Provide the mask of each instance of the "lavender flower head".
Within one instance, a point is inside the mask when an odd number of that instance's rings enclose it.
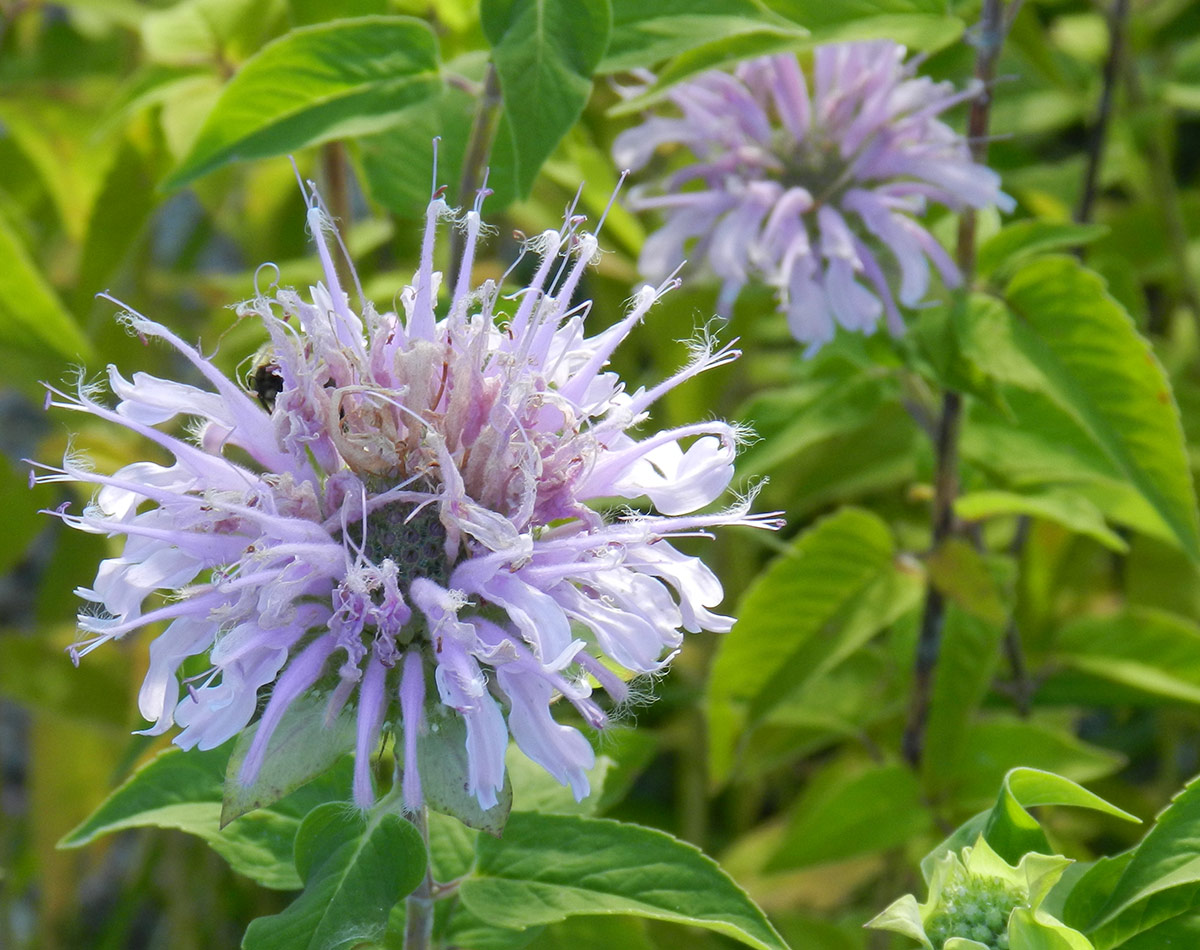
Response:
[[[81,515],[59,514],[73,528],[125,539],[121,555],[103,561],[78,619],[82,635],[72,658],[153,624],[167,624],[153,640],[138,703],[153,736],[178,725],[177,745],[210,749],[239,733],[254,717],[260,692],[271,691],[239,778],[251,783],[261,769],[269,739],[292,702],[306,693],[327,697],[329,716],[353,709],[356,725],[354,797],[364,808],[374,799],[368,762],[386,723],[396,730],[407,806],[423,802],[416,750],[419,736],[447,716],[465,722],[469,791],[486,810],[498,802],[508,738],[582,799],[594,753],[581,732],[552,718],[551,698],[564,696],[591,727],[603,728],[609,718],[592,693],[596,683],[618,704],[629,694],[625,675],[658,672],[679,649],[683,631],[728,631],[732,621],[711,611],[722,599],[721,585],[705,564],[676,550],[671,541],[726,525],[774,526],[770,518],[749,514],[749,499],[702,514],[728,488],[740,430],[713,421],[639,434],[654,401],[685,380],[737,358],[737,350],[699,340],[686,367],[654,387],[630,392],[606,366],[613,351],[675,281],[638,288],[623,319],[591,338],[582,329],[591,301],[572,302],[582,274],[597,253],[597,240],[569,210],[562,230],[547,230],[525,246],[541,260],[529,285],[506,297],[494,281],[471,285],[472,260],[484,227],[479,207],[455,217],[438,191],[428,206],[419,270],[399,295],[402,314],[353,309],[330,259],[330,223],[313,192],[307,216],[325,274],[306,299],[290,289],[255,296],[238,311],[264,323],[271,355],[257,369],[259,395],[223,375],[199,350],[141,314],[123,316],[132,331],[176,348],[205,382],[201,386],[108,368],[115,408],[82,383],[73,395],[51,387],[48,404],[94,416],[142,435],[174,457],[170,466],[142,460],[103,475],[72,454],[38,478],[95,485],[97,493]],[[440,317],[433,247],[439,220],[454,217],[465,233],[465,249],[448,307]],[[182,690],[178,671],[188,657],[207,654],[210,667]],[[181,418],[190,421],[190,438],[180,438],[157,427]],[[640,510],[613,514],[615,499],[641,499]]]
[[[678,143],[690,150],[696,160],[670,175],[655,192],[636,188],[629,203],[636,209],[660,209],[666,217],[663,227],[646,240],[640,259],[641,272],[654,281],[675,267],[689,241],[723,284],[718,309],[725,314],[752,275],[774,287],[794,337],[816,348],[833,338],[837,324],[854,331],[873,332],[882,315],[893,334],[904,330],[896,299],[907,308],[920,303],[930,287],[930,260],[949,287],[961,280],[952,259],[917,219],[931,202],[952,208],[1014,207],[993,171],[973,161],[966,141],[937,117],[947,109],[979,93],[978,83],[959,93],[949,84],[915,76],[913,63],[904,64],[905,48],[889,41],[823,45],[813,53],[812,90],[794,55],[778,55],[744,62],[731,74],[712,70],[669,91],[681,117],[653,116],[618,136],[613,149],[618,164],[640,170],[662,144]]]

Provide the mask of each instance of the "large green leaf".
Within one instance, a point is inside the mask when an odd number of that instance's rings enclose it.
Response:
[[[708,689],[711,716],[710,743],[714,775],[726,776],[732,765],[732,750],[747,725],[766,714],[790,689],[799,687],[832,642],[819,638],[854,609],[860,596],[872,585],[893,572],[894,545],[887,525],[877,516],[859,509],[844,509],[817,523],[798,538],[790,551],[776,560],[748,591],[739,610],[739,619],[733,630],[722,640],[712,668]],[[814,651],[813,658],[806,659],[806,651]]]
[[[1159,696],[1190,703],[1200,703],[1200,630],[1194,623],[1172,615],[1147,609],[1131,609],[1110,616],[1081,618],[1070,623],[1057,633],[1054,642],[1054,658],[1060,662],[1085,672]]]
[[[519,194],[528,194],[541,166],[579,116],[591,92],[591,77],[607,46],[612,19],[609,0],[484,0],[481,7],[481,23],[492,48],[492,61],[499,79],[503,98],[503,121],[511,135],[514,171]],[[500,164],[506,157],[496,153],[493,163]]]
[[[479,919],[510,929],[552,923],[577,916],[618,914],[641,917],[701,927],[721,933],[759,950],[782,950],[786,945],[754,903],[712,860],[692,846],[654,829],[602,819],[513,813],[501,840],[482,835],[478,845],[478,860],[474,873],[462,882],[460,893],[465,906]]]
[[[626,9],[616,9],[613,55],[601,64],[604,71],[651,64],[655,58],[675,57],[657,72],[655,84],[643,93],[619,104],[610,111],[615,115],[637,112],[665,96],[671,87],[706,70],[728,66],[741,60],[830,43],[889,38],[912,49],[938,50],[956,41],[964,29],[961,19],[947,15],[945,5],[929,0],[859,0],[831,3],[814,0],[768,0],[740,4],[721,0],[682,7],[676,17],[665,14],[662,4],[644,4],[640,12],[627,0]],[[676,3],[665,9],[673,13]]]
[[[305,818],[296,837],[295,862],[306,889],[283,913],[253,920],[241,945],[246,950],[343,950],[383,937],[392,906],[420,883],[426,869],[426,850],[420,834],[409,822],[384,808],[365,814],[338,802],[318,806]]]
[[[866,767],[824,768],[807,786],[793,808],[786,829],[765,869],[769,871],[781,871],[878,852],[902,845],[909,840],[926,832],[934,820],[923,801],[921,787],[911,769],[903,765],[889,764]]]
[[[15,233],[0,215],[0,291],[0,344],[9,347],[50,350],[69,360],[91,359],[91,346],[51,286],[43,276]]]
[[[1178,411],[1167,378],[1147,342],[1138,334],[1124,308],[1106,292],[1102,279],[1071,257],[1057,256],[1035,260],[1019,268],[1005,291],[1009,305],[1023,319],[1013,326],[1018,345],[1045,376],[1048,394],[1068,411],[1169,525],[1181,548],[1200,559],[1200,527]]]
[[[769,10],[761,0],[657,0],[652,4],[639,0],[613,0],[613,25],[611,39],[598,71],[607,73],[651,66],[663,60],[712,43],[715,37],[727,37],[784,30],[795,36],[808,35]]]
[[[1008,224],[980,246],[976,266],[980,274],[999,278],[1009,276],[1015,267],[1033,257],[1055,251],[1083,246],[1101,238],[1110,231],[1106,225],[1081,224],[1033,219],[1025,219]]]
[[[1200,850],[1196,847],[1200,836],[1200,780],[1193,779],[1158,817],[1154,826],[1139,845],[1089,929],[1101,928],[1132,908],[1163,892],[1183,886],[1193,887],[1200,883]]]
[[[80,847],[103,835],[134,827],[175,828],[202,838],[237,871],[267,887],[292,890],[301,886],[292,861],[293,841],[302,819],[313,806],[343,797],[350,784],[350,765],[348,761],[285,798],[219,828],[225,772],[232,743],[207,751],[166,750],[141,768],[103,802],[94,813],[59,842],[61,847]]]
[[[1062,490],[1032,490],[1028,494],[994,489],[968,492],[955,500],[955,514],[965,521],[983,521],[997,516],[1021,515],[1045,519],[1092,538],[1119,553],[1126,553],[1130,547],[1121,536],[1107,526],[1103,514],[1096,505],[1081,495]]]
[[[351,19],[298,28],[268,44],[245,64],[226,86],[187,156],[163,184],[168,188],[179,187],[228,162],[276,155],[337,138],[377,132],[398,122],[411,105],[436,94],[440,87],[437,46],[433,33],[423,21],[408,17],[386,16]]]
[[[924,740],[924,753],[922,757],[922,777],[929,790],[944,792],[960,772],[960,761],[966,752],[967,738],[976,712],[987,694],[999,657],[999,645],[1003,632],[1003,624],[982,619],[967,612],[954,601],[946,603],[939,655],[935,670]]]

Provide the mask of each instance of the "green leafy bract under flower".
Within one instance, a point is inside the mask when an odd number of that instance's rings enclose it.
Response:
[[[927,902],[920,905],[912,894],[904,895],[866,925],[871,928],[895,931],[913,939],[929,950],[1020,950],[1027,947],[1055,947],[1064,950],[1094,950],[1089,939],[1038,908],[1070,862],[1066,857],[1027,853],[1015,867],[1006,863],[980,836],[972,847],[946,853],[933,866]]]

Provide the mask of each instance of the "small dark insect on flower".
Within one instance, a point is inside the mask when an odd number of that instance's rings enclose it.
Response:
[[[254,392],[261,404],[267,412],[272,412],[277,396],[283,391],[283,379],[278,365],[270,348],[266,346],[255,355],[253,367],[246,377],[246,385],[249,390]]]

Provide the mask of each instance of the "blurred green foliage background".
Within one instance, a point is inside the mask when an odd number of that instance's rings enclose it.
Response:
[[[740,335],[745,358],[688,385],[666,404],[663,426],[713,414],[747,421],[762,437],[742,458],[742,478],[771,477],[758,505],[786,512],[787,538],[722,537],[711,556],[749,644],[814,623],[780,667],[786,679],[752,712],[735,709],[738,674],[755,655],[695,637],[636,720],[651,741],[641,776],[612,814],[670,830],[715,854],[799,948],[842,950],[890,945],[860,924],[917,881],[915,860],[959,821],[990,804],[1006,769],[1029,764],[1076,779],[1147,820],[1200,768],[1200,572],[1129,472],[1113,467],[1066,414],[994,373],[987,338],[975,339],[977,379],[962,441],[963,517],[979,542],[927,554],[933,449],[923,429],[951,377],[938,362],[939,307],[920,313],[905,340],[844,338],[806,362],[762,288],[743,295],[725,335]],[[372,13],[410,13],[433,24],[450,81],[438,102],[383,130],[365,129],[295,154],[302,175],[316,179],[342,226],[368,295],[385,307],[414,270],[435,134],[442,135],[440,178],[455,194],[487,48],[476,7],[464,0],[186,0],[172,5],[115,0],[0,0],[0,869],[0,947],[234,947],[250,918],[279,910],[288,898],[236,877],[202,842],[178,832],[134,830],[82,850],[57,851],[54,844],[163,741],[132,737],[146,642],[112,644],[73,668],[63,650],[74,640],[75,586],[88,585],[109,544],[35,513],[84,500],[58,486],[27,487],[26,457],[53,462],[72,449],[107,471],[155,451],[82,419],[43,414],[41,381],[101,378],[106,364],[173,377],[185,372],[172,355],[122,331],[106,293],[204,346],[232,374],[263,340],[231,308],[278,268],[278,282],[303,286],[317,278],[295,176],[285,155],[226,165],[180,189],[162,187],[192,146],[227,80],[269,40],[301,25]],[[1192,470],[1200,458],[1200,7],[1188,0],[1131,3],[1096,190],[1085,217],[1102,226],[1082,253],[1162,361],[1181,412]],[[1024,217],[1049,225],[1079,220],[1110,45],[1109,5],[1081,0],[1028,0],[1017,14],[997,72],[991,158]],[[610,113],[619,96],[600,74],[585,109],[523,193],[519,174],[497,159],[488,219],[500,229],[481,268],[498,275],[514,255],[513,230],[533,233],[556,222],[581,181],[583,209],[595,218],[617,184],[607,149],[632,118]],[[947,648],[966,690],[934,707],[945,748],[916,774],[898,759],[921,592],[929,581],[946,585],[962,616]],[[975,55],[958,33],[978,17],[977,3],[864,3],[824,24],[817,4],[714,5],[775,10],[837,37],[882,31],[877,15],[930,54],[924,71],[963,81]],[[632,383],[656,381],[685,359],[684,340],[713,314],[714,286],[688,278],[618,358]],[[635,259],[649,223],[617,206],[605,227],[605,254],[586,287],[598,326],[616,320],[636,281]],[[759,574],[794,535],[834,551],[839,531],[872,583],[841,595],[822,588],[840,561],[802,590],[787,567]],[[1045,821],[1066,854],[1082,859],[1130,845],[1141,832],[1103,817],[1051,811]],[[572,923],[545,931],[536,946],[673,945],[680,932],[619,920],[593,931]],[[739,55],[713,25],[687,38],[717,61]],[[1019,661],[1001,645],[1010,622],[1020,633]],[[615,3],[615,27],[630,23],[637,5]],[[617,79],[636,56],[598,68]]]

